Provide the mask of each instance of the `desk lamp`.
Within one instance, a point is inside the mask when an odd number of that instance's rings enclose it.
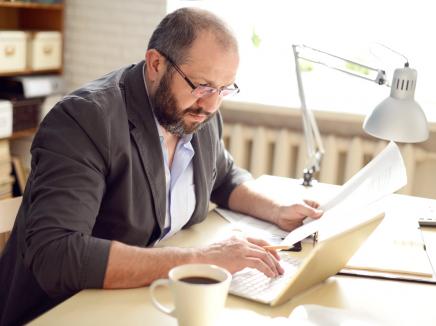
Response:
[[[425,141],[429,135],[427,121],[424,113],[420,106],[414,99],[417,75],[416,70],[410,68],[406,58],[404,68],[395,69],[392,84],[388,84],[385,71],[380,69],[376,69],[326,52],[303,45],[292,45],[293,49],[298,88],[302,114],[303,126],[308,158],[308,163],[303,172],[303,186],[311,186],[314,174],[319,171],[322,158],[324,154],[324,149],[318,127],[312,111],[308,109],[306,105],[299,61],[301,59],[328,67],[356,77],[362,78],[391,88],[390,96],[377,105],[370,115],[366,116],[363,126],[365,132],[375,137],[391,141],[412,143]],[[349,64],[361,68],[353,71],[344,69]]]

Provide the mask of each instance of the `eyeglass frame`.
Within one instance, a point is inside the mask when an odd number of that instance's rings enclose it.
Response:
[[[229,88],[225,87],[217,88],[200,84],[196,86],[187,76],[175,62],[166,54],[159,50],[155,50],[158,52],[170,63],[192,89],[191,93],[194,97],[199,98],[209,96],[217,92],[219,96],[224,97],[236,94],[240,92],[240,89],[236,83],[233,83],[234,88]],[[196,93],[196,91],[205,91],[205,93],[203,94]],[[229,91],[229,94],[222,94],[223,91]]]

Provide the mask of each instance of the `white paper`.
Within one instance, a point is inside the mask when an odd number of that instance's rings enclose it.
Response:
[[[322,218],[318,220],[314,220],[290,232],[281,244],[290,246],[316,232],[321,231],[320,234],[332,235],[341,223],[349,224],[352,217],[360,214],[355,214],[380,199],[398,190],[407,184],[407,176],[405,166],[398,146],[391,141],[386,148],[342,186],[338,193],[321,205],[321,209],[325,210]]]
[[[323,219],[313,220],[312,222],[308,223],[305,224],[289,233],[283,240],[281,244],[283,245],[287,245],[291,246],[296,243],[302,240],[319,231],[320,228],[324,218],[323,216]]]
[[[215,208],[215,212],[216,211],[223,217],[233,224],[242,231],[250,235],[259,237],[265,239],[270,240],[270,242],[275,242],[279,243],[287,236],[288,232],[281,229],[275,225],[271,223],[243,214],[220,208]],[[271,238],[276,238],[276,241],[272,241]]]
[[[394,142],[390,142],[386,148],[363,168],[359,171],[342,186],[341,191],[325,203],[321,205],[321,209],[327,211],[333,209],[349,210],[350,208],[363,207],[381,198],[398,190],[407,184],[407,176],[405,166],[399,148]]]
[[[385,207],[389,207],[389,213],[377,228],[362,245],[347,263],[346,268],[397,274],[401,276],[424,277],[431,278],[434,273],[427,254],[430,254],[424,249],[425,245],[422,233],[417,222],[417,217],[420,212],[419,208],[425,205],[426,199],[423,198],[417,202],[417,197],[403,196],[399,198],[396,196],[388,196],[371,206],[378,206],[379,210]]]

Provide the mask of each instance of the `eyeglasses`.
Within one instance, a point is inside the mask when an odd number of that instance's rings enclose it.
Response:
[[[221,97],[225,97],[230,96],[237,94],[240,90],[236,83],[233,84],[233,88],[223,87],[219,88],[209,87],[211,86],[201,85],[202,84],[196,86],[186,75],[181,69],[169,56],[158,50],[158,51],[176,70],[179,73],[192,89],[191,94],[197,98],[200,98],[211,95],[217,92]]]

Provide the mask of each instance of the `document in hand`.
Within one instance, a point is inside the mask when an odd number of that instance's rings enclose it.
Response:
[[[405,166],[399,148],[394,142],[390,142],[385,149],[350,179],[341,187],[339,192],[322,204],[320,208],[324,210],[324,214],[321,219],[311,221],[290,232],[282,242],[282,244],[291,246],[295,243],[319,231],[320,238],[325,238],[335,234],[348,225],[360,222],[359,217],[366,214],[355,214],[368,207],[373,203],[386,196],[395,192],[407,184],[407,178]]]

